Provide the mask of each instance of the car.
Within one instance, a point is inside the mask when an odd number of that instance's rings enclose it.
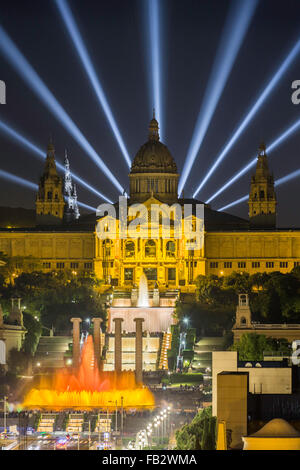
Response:
[[[67,440],[65,439],[60,439],[56,442],[55,446],[56,450],[66,450],[67,448]]]

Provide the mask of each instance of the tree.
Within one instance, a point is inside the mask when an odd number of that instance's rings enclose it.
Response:
[[[243,361],[259,361],[263,360],[263,355],[264,351],[285,352],[289,352],[290,347],[288,341],[285,339],[277,339],[254,333],[247,333],[242,335],[241,339],[237,342],[234,343],[231,349],[237,351],[239,359]]]
[[[216,446],[216,434],[215,430],[216,424],[216,418],[212,416],[212,409],[209,407],[197,413],[191,423],[183,426],[180,430],[176,431],[176,450],[215,450]]]
[[[14,284],[10,283],[0,286],[0,292],[2,295],[1,303],[4,310],[7,313],[10,307],[10,299],[17,296],[21,297],[23,306],[26,306],[26,312],[30,313],[33,317],[37,317],[45,327],[50,328],[53,326],[58,330],[66,330],[70,328],[70,319],[73,316],[85,317],[98,316],[105,318],[105,312],[101,296],[99,292],[100,281],[93,275],[83,274],[75,275],[68,271],[59,273],[56,272],[46,273],[35,271],[33,272],[24,272],[14,279]]]
[[[40,337],[42,333],[42,326],[40,322],[36,319],[30,313],[24,312],[23,317],[24,326],[27,331],[24,342],[23,347],[24,352],[33,356],[35,354],[39,341]]]

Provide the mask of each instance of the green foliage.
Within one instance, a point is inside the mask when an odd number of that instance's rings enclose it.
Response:
[[[92,274],[73,275],[71,272],[62,272],[44,273],[36,271],[32,272],[25,272],[14,278],[14,282],[0,285],[1,303],[4,310],[7,313],[10,307],[10,298],[14,296],[18,296],[22,298],[22,304],[26,306],[26,312],[30,313],[34,319],[36,315],[45,327],[50,328],[54,326],[56,330],[62,331],[70,328],[70,320],[73,316],[77,317],[98,316],[105,317],[101,296],[98,288],[101,282]],[[31,322],[31,325],[34,329],[33,338],[31,338],[29,349],[34,350],[35,340],[38,334],[38,327]],[[27,322],[31,321],[28,317]]]
[[[39,341],[42,332],[42,328],[41,323],[30,314],[24,311],[23,316],[24,327],[25,327],[27,331],[24,342],[23,346],[23,350],[27,353],[33,355],[35,354]]]
[[[197,336],[212,335],[219,335],[223,333],[223,330],[230,329],[234,324],[235,307],[227,308],[229,307],[217,307],[211,304],[205,304],[198,302],[188,303],[178,302],[176,306],[176,317],[180,320],[185,317],[189,317],[190,321],[194,328],[190,330],[196,331]]]
[[[239,360],[246,361],[259,361],[263,360],[263,351],[285,352],[289,352],[289,342],[285,339],[277,339],[254,333],[246,333],[248,334],[243,334],[241,338],[238,342],[234,343],[231,349],[238,351]]]
[[[172,337],[171,344],[171,348],[167,351],[168,361],[168,366],[169,370],[174,370],[174,369],[176,365],[176,359],[178,352],[179,348],[180,334],[180,329],[178,324],[176,325],[172,325],[171,328]]]
[[[196,329],[194,328],[190,328],[187,330],[186,337],[186,349],[193,349],[196,339]]]
[[[184,364],[188,363],[187,366],[191,363],[194,357],[194,350],[186,349],[182,351],[183,361]]]
[[[204,276],[198,276],[197,281],[197,302],[195,306],[189,306],[185,311],[190,308],[192,316],[196,318],[195,310],[199,312],[197,324],[193,323],[198,330],[198,325],[202,323],[204,329],[208,329],[207,321],[202,322],[203,314],[202,312],[206,311],[206,316],[211,311],[210,324],[214,324],[214,317],[217,312],[221,310],[223,311],[223,320],[225,320],[225,311],[227,314],[227,320],[233,319],[234,314],[237,303],[237,297],[239,293],[248,293],[250,297],[250,304],[253,315],[253,319],[257,321],[273,323],[280,322],[298,322],[300,310],[300,267],[295,267],[290,273],[283,274],[279,272],[249,274],[234,272],[227,276],[223,276],[219,277],[214,275]],[[177,308],[177,316],[180,317],[189,312],[184,312],[184,307],[179,305]],[[225,329],[229,329],[229,322],[223,321],[219,319],[219,325],[225,326]]]
[[[176,450],[215,450],[216,446],[216,418],[212,416],[211,406],[199,412],[194,418],[190,424],[184,425],[181,429],[176,431]]]

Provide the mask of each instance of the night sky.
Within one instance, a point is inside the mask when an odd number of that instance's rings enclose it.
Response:
[[[128,0],[68,0],[132,160],[142,144],[147,140],[149,120],[152,116],[153,101],[149,91],[149,53],[146,40],[147,24],[144,1]],[[52,0],[0,0],[0,23],[123,186],[128,188],[128,168],[116,142],[55,5]],[[164,130],[164,142],[169,148],[181,173],[221,35],[229,4],[228,0],[161,0],[162,22],[162,67]],[[300,36],[300,6],[298,0],[260,0],[259,4],[214,115],[192,171],[184,189],[184,197],[190,197],[244,116]],[[63,162],[64,147],[67,147],[72,170],[111,199],[116,200],[118,196],[116,189],[71,136],[30,89],[0,53],[0,79],[7,83],[7,104],[0,107],[0,117],[40,147],[46,148],[50,133],[53,137],[58,161]],[[296,106],[291,103],[291,82],[300,78],[300,53],[249,126],[197,197],[204,202],[229,178],[253,158],[262,139],[268,144],[300,117],[300,105]],[[37,183],[43,169],[43,161],[0,133],[1,168]],[[279,226],[300,226],[300,212],[298,206],[300,187],[300,178],[277,188]],[[269,155],[269,163],[276,179],[299,168],[299,130]],[[0,205],[33,208],[35,193],[0,179]],[[212,202],[212,207],[217,209],[248,193],[252,170]],[[79,200],[95,207],[100,203],[96,196],[79,186]],[[243,203],[227,211],[247,218],[247,204]]]

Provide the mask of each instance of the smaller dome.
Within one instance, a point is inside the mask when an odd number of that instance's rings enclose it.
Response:
[[[300,433],[292,426],[288,422],[283,419],[273,419],[264,426],[258,431],[249,437],[300,437]]]

